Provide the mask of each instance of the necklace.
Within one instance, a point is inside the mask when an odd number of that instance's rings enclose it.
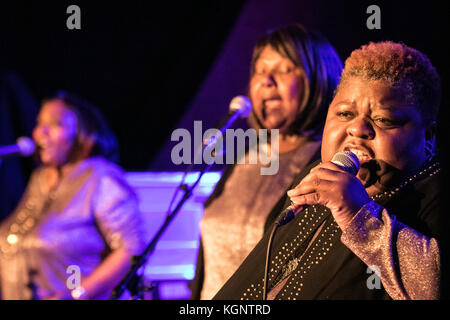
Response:
[[[433,176],[441,170],[439,162],[435,162],[433,163],[414,175],[409,178],[408,178],[395,188],[382,192],[372,196],[371,197],[372,200],[378,200],[382,198],[388,199],[395,195],[396,194],[405,187],[423,176],[428,174],[430,177]]]
[[[38,192],[28,190],[29,193],[24,203],[20,206],[14,219],[9,226],[5,241],[2,239],[0,248],[3,254],[8,255],[16,253],[19,249],[19,244],[23,242],[26,236],[34,229],[41,219],[43,214],[51,203],[61,191],[60,183],[54,188],[46,190],[42,187],[43,183],[43,171],[39,171],[37,174],[37,184]]]
[[[412,183],[416,180],[428,174],[430,177],[438,173],[441,169],[439,165],[439,162],[435,162],[425,168],[411,177],[406,179],[395,188],[379,193],[371,197],[372,200],[388,199],[395,195],[401,190],[408,185]],[[291,275],[297,268],[303,255],[299,257],[290,259],[287,263],[282,266],[281,272],[276,278],[271,286],[271,289],[278,285],[281,282]],[[335,225],[336,230],[338,229],[337,225]]]

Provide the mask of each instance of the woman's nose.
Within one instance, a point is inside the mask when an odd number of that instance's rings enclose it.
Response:
[[[275,78],[272,73],[267,73],[264,77],[262,81],[263,81],[263,85],[267,87],[276,86],[277,83],[276,82]]]
[[[349,124],[347,128],[347,133],[351,136],[360,138],[365,139],[373,139],[375,135],[375,132],[373,127],[369,120],[363,117],[355,117]]]
[[[44,136],[48,135],[49,131],[49,130],[48,126],[44,125],[40,125],[36,127],[35,128],[33,132],[33,137],[35,137],[37,139],[43,136]]]

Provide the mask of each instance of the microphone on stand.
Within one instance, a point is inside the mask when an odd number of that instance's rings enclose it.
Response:
[[[342,169],[347,172],[355,176],[360,168],[360,164],[358,159],[356,155],[349,151],[342,151],[344,152],[339,152],[334,155],[331,162],[337,165]],[[285,208],[275,221],[277,225],[281,226],[291,221],[295,217],[295,213],[299,208],[294,203],[290,203],[292,204]]]
[[[151,241],[146,247],[141,255],[133,257],[132,266],[131,268],[122,280],[114,289],[109,299],[118,299],[126,289],[134,296],[137,296],[140,290],[138,286],[140,281],[141,275],[137,274],[139,269],[147,262],[147,256],[151,254],[154,250],[158,241],[184,203],[186,202],[193,193],[193,189],[197,186],[203,174],[210,168],[211,164],[209,164],[201,170],[195,182],[189,187],[185,185],[185,181],[187,174],[193,166],[193,162],[185,171],[183,175],[182,180],[173,197],[167,213],[165,221]],[[236,96],[230,103],[230,112],[227,118],[226,124],[222,126],[217,134],[208,139],[202,144],[202,149],[211,146],[216,143],[219,135],[224,133],[234,122],[237,118],[242,117],[246,118],[250,114],[252,107],[250,100],[244,96]],[[175,209],[171,210],[172,204],[176,197],[178,190],[184,190],[184,195],[177,204]]]
[[[252,106],[251,102],[249,98],[245,96],[235,96],[231,101],[229,107],[229,112],[224,121],[222,119],[222,123],[226,121],[224,125],[220,126],[219,132],[208,139],[203,143],[203,147],[211,147],[216,144],[219,137],[224,135],[225,131],[232,126],[235,121],[239,118],[247,118],[252,110]]]
[[[241,95],[242,96],[237,96],[232,99],[229,106],[229,109],[231,113],[239,112],[241,117],[246,118],[248,117],[252,109],[252,105],[249,98]]]
[[[12,156],[28,156],[32,155],[35,149],[35,145],[32,139],[27,137],[21,137],[17,139],[17,143],[13,145],[6,146],[0,147],[0,159]]]

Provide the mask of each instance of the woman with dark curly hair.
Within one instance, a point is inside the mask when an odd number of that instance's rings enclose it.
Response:
[[[105,299],[131,266],[131,255],[138,255],[143,248],[143,234],[136,196],[124,179],[122,170],[114,163],[118,158],[116,139],[98,110],[89,103],[72,94],[61,91],[51,98],[43,102],[32,136],[37,146],[37,157],[41,165],[33,172],[23,197],[17,208],[0,226],[0,286],[2,299]]]
[[[296,24],[270,31],[257,41],[254,47],[250,68],[249,96],[253,106],[249,121],[252,128],[257,129],[278,130],[278,173],[271,175],[261,175],[262,164],[236,164],[227,168],[212,195],[205,204],[205,214],[201,224],[202,239],[197,268],[197,274],[191,287],[193,291],[192,298],[210,299],[236,269],[262,236],[269,211],[288,187],[297,173],[309,163],[317,159],[319,155],[321,134],[326,115],[326,111],[338,82],[342,66],[340,58],[329,42],[317,32]]]
[[[291,188],[272,211],[275,216],[292,203],[297,207],[295,219],[280,228],[274,237],[267,284],[267,299],[437,299],[448,294],[442,290],[447,282],[447,267],[442,258],[447,256],[448,244],[448,218],[441,206],[441,169],[436,157],[435,139],[436,123],[440,100],[440,81],[438,73],[424,54],[403,44],[389,42],[369,43],[353,52],[347,60],[334,98],[329,108],[322,140],[321,163],[316,163],[305,169],[295,180]],[[219,299],[262,299],[264,291],[264,268],[269,236],[269,231],[214,298]],[[335,153],[349,151],[356,155],[362,167],[355,177],[330,161]]]

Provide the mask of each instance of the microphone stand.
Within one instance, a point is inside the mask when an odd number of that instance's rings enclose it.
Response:
[[[141,289],[140,282],[142,275],[138,275],[137,273],[142,266],[147,262],[147,258],[154,250],[158,241],[183,205],[191,196],[192,192],[199,182],[204,173],[208,171],[214,163],[213,161],[201,170],[198,178],[190,188],[184,185],[180,186],[184,193],[184,194],[173,211],[168,213],[164,222],[152,240],[147,246],[141,255],[132,257],[132,266],[124,278],[114,289],[109,299],[112,300],[118,300],[125,290],[129,291],[133,299],[141,299],[140,294]],[[224,135],[225,132],[238,118],[242,116],[245,110],[244,108],[240,108],[231,112],[230,112],[226,123],[221,128],[218,133],[209,138],[202,146],[200,153],[202,154],[206,147],[210,147],[216,144],[219,138]],[[186,171],[185,174],[190,171],[193,166],[192,163]],[[146,290],[150,290],[154,287],[150,285]]]
[[[148,256],[152,254],[158,241],[177,214],[185,202],[190,198],[195,187],[196,187],[204,173],[210,169],[214,162],[213,162],[203,168],[200,172],[199,176],[192,186],[183,188],[184,194],[177,204],[173,211],[167,215],[165,221],[151,241],[147,246],[141,255],[132,257],[132,267],[123,279],[114,289],[109,299],[110,300],[117,300],[123,293],[126,289],[130,292],[132,299],[141,299],[140,294],[141,289],[140,284],[142,274],[138,275],[139,270],[147,261]],[[150,290],[154,287],[151,285],[146,289]]]

